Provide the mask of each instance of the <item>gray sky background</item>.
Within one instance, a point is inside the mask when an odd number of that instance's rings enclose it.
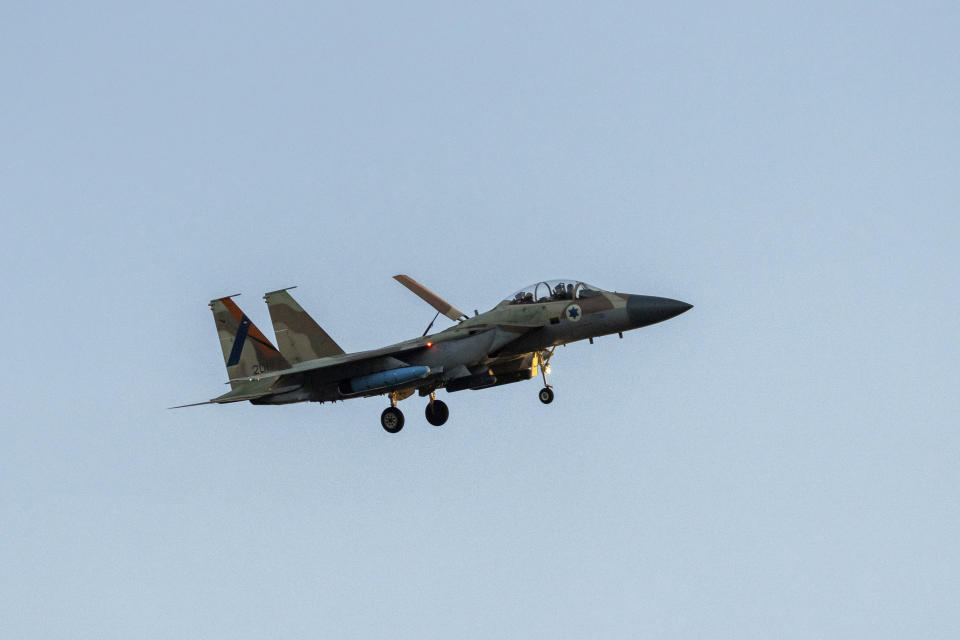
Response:
[[[960,632],[960,478],[957,214],[960,203],[960,8],[956,3],[828,2],[789,7],[767,4],[515,3],[437,4],[5,3],[0,8],[0,266],[4,275],[2,425],[0,429],[0,635],[11,638],[498,637],[956,638]],[[541,406],[535,382],[448,396],[452,419],[440,430],[426,424],[420,399],[403,401],[408,426],[393,437],[378,426],[383,399],[274,408],[245,405],[164,410],[224,393],[226,376],[207,300],[240,291],[239,304],[272,336],[262,292],[296,284],[299,301],[348,350],[371,348],[421,333],[433,311],[389,278],[407,272],[464,310],[485,309],[538,278],[575,277],[608,289],[680,298],[696,309],[661,325],[560,350],[553,364],[557,401]]]

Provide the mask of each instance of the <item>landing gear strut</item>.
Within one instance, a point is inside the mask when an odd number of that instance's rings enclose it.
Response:
[[[381,415],[381,426],[389,433],[394,434],[399,432],[404,427],[404,416],[401,410],[396,407],[397,401],[396,393],[391,392],[389,395],[391,406],[384,410]]]
[[[430,393],[430,401],[426,407],[425,411],[426,419],[431,425],[440,426],[446,422],[449,416],[449,410],[446,404],[442,401],[435,398],[435,393]]]
[[[554,392],[551,386],[547,381],[547,375],[549,367],[549,362],[556,348],[555,346],[548,351],[545,350],[539,353],[540,365],[540,370],[544,383],[544,387],[539,392],[538,396],[540,401],[545,404],[551,403],[554,398]]]

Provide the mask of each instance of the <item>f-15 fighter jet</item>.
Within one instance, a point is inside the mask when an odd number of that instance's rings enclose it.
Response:
[[[469,317],[406,274],[393,277],[437,310],[434,322],[441,313],[458,324],[428,336],[433,320],[421,337],[373,350],[347,354],[284,289],[265,294],[277,342],[276,348],[229,296],[210,301],[232,391],[201,404],[222,404],[243,401],[261,405],[335,401],[386,394],[390,404],[381,414],[381,425],[388,433],[397,433],[404,427],[404,416],[396,403],[416,393],[429,399],[425,411],[427,421],[434,426],[444,425],[450,413],[447,404],[435,397],[441,387],[449,393],[470,389],[475,390],[541,377],[545,386],[538,392],[541,403],[548,404],[554,400],[554,390],[547,382],[550,360],[559,345],[630,330],[670,319],[692,308],[688,303],[666,298],[610,292],[574,279],[543,281],[519,290],[487,312]]]

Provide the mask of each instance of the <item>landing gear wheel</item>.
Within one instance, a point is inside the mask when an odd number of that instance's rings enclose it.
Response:
[[[539,399],[542,403],[547,404],[551,403],[554,398],[554,393],[552,389],[547,387],[543,387],[539,392]]]
[[[402,412],[396,407],[389,407],[381,413],[381,426],[389,433],[397,433],[404,427],[404,417]]]
[[[446,404],[442,401],[438,400],[434,400],[432,403],[428,403],[426,407],[425,413],[427,421],[432,425],[437,426],[443,425],[447,420],[449,416],[449,410]]]

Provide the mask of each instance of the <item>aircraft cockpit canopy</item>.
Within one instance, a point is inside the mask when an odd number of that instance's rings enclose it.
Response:
[[[599,295],[600,289],[580,281],[569,279],[559,279],[535,283],[516,292],[503,302],[511,304],[528,304],[585,298]]]

